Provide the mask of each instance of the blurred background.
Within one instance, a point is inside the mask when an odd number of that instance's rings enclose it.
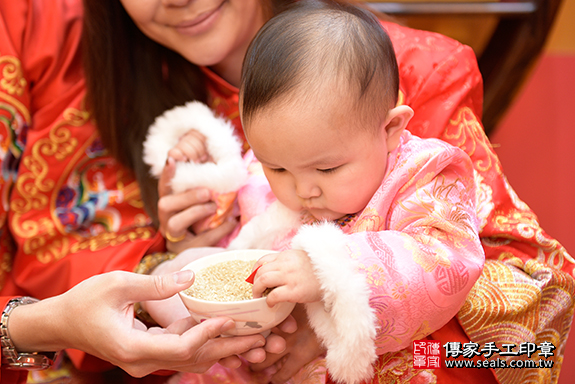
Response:
[[[519,5],[531,3],[555,7],[536,17],[519,15],[527,11],[519,8],[516,15],[505,15],[505,9],[491,13],[474,10],[477,14],[460,14],[444,15],[434,7],[425,8],[425,4],[441,4],[448,9],[450,3],[456,9],[463,4],[493,4],[494,0],[469,1],[465,0],[401,0],[397,2],[371,2],[376,9],[392,10],[393,17],[406,26],[439,32],[471,46],[475,51],[486,82],[486,96],[483,120],[493,145],[502,162],[506,176],[518,194],[536,213],[544,229],[563,244],[571,254],[575,255],[575,27],[575,0],[505,0],[498,4]],[[498,89],[489,71],[505,73],[506,78],[495,78],[501,85]],[[498,24],[502,19],[507,24],[502,29]],[[508,82],[506,77],[515,77],[514,82]],[[408,7],[399,10],[396,5]],[[462,8],[464,13],[470,9]]]
[[[495,96],[486,96],[487,120],[486,129],[502,163],[505,174],[521,199],[529,205],[537,215],[544,230],[562,243],[571,255],[575,257],[575,0],[540,0],[531,3],[552,7],[540,18],[532,18],[519,27],[521,15],[487,14],[472,15],[456,13],[449,15],[412,15],[409,10],[397,11],[394,17],[404,24],[411,27],[440,32],[471,46],[477,54],[480,64],[486,65],[484,57],[495,33],[499,33],[497,40],[503,45],[497,53],[490,52],[490,61],[497,61],[504,55],[519,57],[511,69],[503,63],[498,71],[505,73],[505,78],[493,79],[495,83],[503,84],[506,88],[494,89]],[[571,331],[558,384],[575,384],[575,332]],[[497,30],[499,21],[506,18],[510,25],[508,31]],[[408,6],[422,2],[418,0],[402,0]],[[516,77],[515,84],[504,84],[511,77]],[[529,2],[506,0],[511,5]],[[536,39],[541,39],[541,47],[533,46]],[[459,6],[467,0],[458,0],[453,6]],[[505,46],[505,40],[510,40],[509,44]],[[524,28],[518,34],[518,28]],[[530,44],[525,50],[521,48]]]
[[[518,92],[510,107],[490,137],[503,166],[504,171],[517,193],[535,212],[538,216],[540,223],[547,233],[559,240],[571,255],[575,257],[575,0],[563,0],[541,55],[537,60]],[[559,379],[559,384],[575,384],[575,333],[572,329],[568,341],[562,369]]]

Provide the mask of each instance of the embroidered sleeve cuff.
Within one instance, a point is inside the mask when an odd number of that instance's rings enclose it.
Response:
[[[215,115],[205,104],[198,102],[188,102],[183,106],[179,106],[165,112],[156,119],[149,129],[147,137],[144,143],[144,160],[151,168],[150,173],[158,179],[161,174],[167,159],[169,150],[177,144],[181,136],[193,129],[205,136],[207,150],[214,162],[203,163],[187,162],[179,162],[176,166],[176,171],[171,183],[174,192],[178,193],[190,188],[199,187],[205,187],[220,193],[225,193],[234,191],[241,187],[247,178],[247,171],[243,163],[241,152],[242,146],[240,141],[235,135],[231,122]]]

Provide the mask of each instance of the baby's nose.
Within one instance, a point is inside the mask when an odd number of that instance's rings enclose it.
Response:
[[[303,199],[308,199],[318,197],[321,195],[321,189],[316,184],[308,182],[299,182],[296,188],[296,192],[299,197]]]

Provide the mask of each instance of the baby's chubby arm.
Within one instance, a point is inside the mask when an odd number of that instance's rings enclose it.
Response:
[[[259,267],[254,279],[253,290],[254,298],[261,297],[264,291],[268,288],[275,288],[268,294],[266,302],[271,307],[280,302],[310,303],[322,300],[321,285],[314,272],[313,266],[306,251],[293,249],[264,256],[258,260],[254,266],[254,270]]]
[[[209,155],[206,146],[206,137],[198,131],[191,129],[182,136],[180,138],[178,142],[168,153],[168,157],[173,159],[178,162],[188,162],[186,161],[203,163],[209,160]]]

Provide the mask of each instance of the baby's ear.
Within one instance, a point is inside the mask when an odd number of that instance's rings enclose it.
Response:
[[[414,115],[414,111],[407,105],[400,105],[389,110],[386,116],[383,128],[385,129],[386,133],[387,148],[391,153],[399,144],[400,138],[408,123]]]

